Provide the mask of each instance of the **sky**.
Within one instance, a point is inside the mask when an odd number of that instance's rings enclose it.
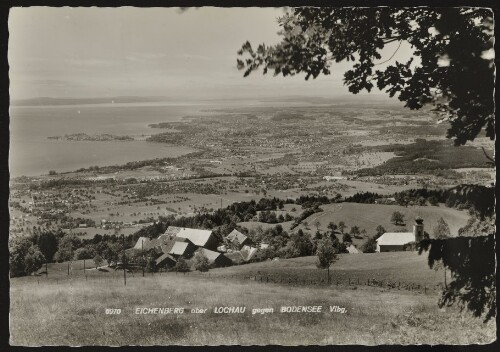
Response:
[[[346,96],[349,92],[342,82],[343,73],[351,66],[347,63],[335,64],[332,68],[333,75],[323,76],[305,81],[303,74],[293,77],[275,77],[255,72],[245,79],[236,66],[237,52],[247,39],[254,45],[261,43],[272,44],[279,42],[277,18],[285,13],[283,8],[192,8],[182,11],[176,8],[70,8],[31,7],[11,9],[9,19],[9,48],[8,52],[11,99],[22,99],[40,97],[103,97],[126,96],[164,96],[175,98],[215,99],[289,96],[294,95],[327,97]],[[403,44],[391,61],[406,59],[412,50]],[[382,52],[384,57],[390,57],[396,49],[396,45],[390,45]]]

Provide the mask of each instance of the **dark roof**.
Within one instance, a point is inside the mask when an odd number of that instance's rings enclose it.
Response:
[[[156,265],[158,265],[162,263],[163,262],[168,260],[174,262],[172,263],[176,263],[175,257],[174,259],[170,254],[166,253],[160,256],[160,257],[156,259]]]

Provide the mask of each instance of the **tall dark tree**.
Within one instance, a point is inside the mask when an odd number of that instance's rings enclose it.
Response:
[[[57,250],[58,244],[56,236],[51,232],[45,232],[40,234],[38,238],[38,242],[37,242],[39,249],[47,260],[49,262],[51,262]]]
[[[238,52],[237,66],[247,76],[253,71],[262,68],[264,74],[271,70],[276,75],[290,76],[303,73],[307,79],[330,74],[334,62],[349,61],[353,62],[352,68],[344,73],[344,83],[354,95],[364,90],[369,92],[376,86],[404,103],[409,109],[419,109],[430,103],[451,125],[446,136],[454,139],[456,145],[462,145],[474,139],[484,128],[488,137],[494,140],[494,62],[493,53],[493,12],[484,8],[391,8],[387,7],[369,8],[316,8],[302,7],[293,9],[278,19],[282,41],[274,46],[260,45],[255,49],[247,41]],[[413,50],[413,57],[404,62],[391,60],[402,43],[408,43]],[[394,52],[389,58],[382,58],[381,50],[391,43],[398,43]]]

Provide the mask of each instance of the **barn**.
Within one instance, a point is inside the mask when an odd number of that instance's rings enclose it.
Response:
[[[172,267],[176,265],[177,262],[175,258],[171,255],[167,253],[165,253],[163,254],[155,260],[156,267],[157,266],[168,267]]]
[[[138,250],[154,255],[156,266],[171,267],[175,265],[180,257],[187,259],[192,258],[196,251],[201,251],[209,260],[209,262],[215,266],[228,266],[232,264],[232,261],[221,253],[214,251],[217,244],[217,240],[210,230],[206,230],[186,228],[170,226],[163,234],[155,238],[140,237],[131,251]]]
[[[183,238],[188,240],[197,247],[201,247],[213,250],[216,249],[217,241],[215,237],[210,230],[195,229],[169,226],[163,235],[160,235],[159,238],[166,240],[173,240],[176,238]]]
[[[169,252],[168,252],[172,257],[177,258],[181,256],[185,258],[189,258],[192,257],[193,253],[195,252],[196,248],[191,242],[187,240],[188,241],[176,241],[173,245]]]
[[[197,252],[201,252],[204,256],[208,258],[209,264],[218,267],[232,266],[232,261],[223,254],[221,253],[210,250],[204,248],[200,248]]]

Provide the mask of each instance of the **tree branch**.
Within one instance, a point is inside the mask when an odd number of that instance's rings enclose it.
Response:
[[[394,52],[388,59],[384,61],[379,63],[375,63],[374,66],[380,65],[385,63],[391,60],[395,55],[399,49],[401,45],[402,41],[401,39],[398,46]]]
[[[488,164],[495,165],[495,160],[487,154],[484,147],[481,147],[485,156],[489,161]]]

